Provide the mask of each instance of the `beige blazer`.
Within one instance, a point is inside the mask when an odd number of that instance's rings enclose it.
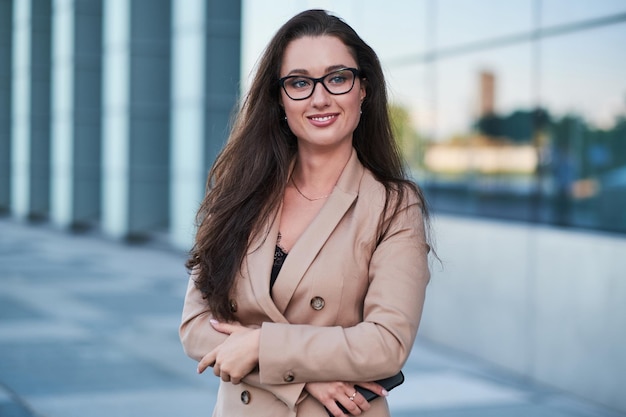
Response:
[[[279,222],[275,220],[266,226],[268,232],[252,243],[237,278],[231,301],[238,320],[244,325],[261,326],[259,368],[238,385],[221,381],[213,416],[326,417],[324,406],[302,389],[307,381],[370,381],[393,375],[401,369],[410,352],[418,329],[429,275],[426,244],[421,208],[413,197],[399,214],[386,221],[390,228],[377,245],[377,227],[383,214],[384,188],[362,165],[354,151],[327,202],[290,251],[278,276],[271,296],[269,286]],[[198,361],[226,337],[213,329],[208,321],[211,316],[191,275],[185,300],[180,335],[185,352]],[[372,408],[361,416],[389,416],[386,398],[372,400]]]

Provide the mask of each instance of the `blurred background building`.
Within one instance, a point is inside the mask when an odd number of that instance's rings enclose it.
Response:
[[[40,222],[70,231],[95,230],[107,237],[123,240],[160,239],[177,249],[189,249],[194,231],[194,214],[202,198],[208,169],[227,138],[230,116],[254,69],[255,60],[277,27],[298,11],[312,7],[326,8],[346,19],[379,54],[387,75],[396,133],[415,178],[425,190],[435,216],[434,234],[444,267],[435,262],[421,333],[426,337],[477,356],[531,378],[626,412],[626,278],[626,3],[621,0],[426,0],[389,2],[363,1],[75,0],[0,0],[0,214],[21,221]]]

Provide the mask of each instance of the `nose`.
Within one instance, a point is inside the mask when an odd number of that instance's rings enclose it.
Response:
[[[330,103],[330,94],[323,85],[321,81],[315,83],[311,97],[311,102],[312,106],[317,107],[327,107]]]

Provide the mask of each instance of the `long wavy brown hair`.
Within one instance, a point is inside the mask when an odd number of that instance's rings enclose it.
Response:
[[[425,201],[419,188],[407,177],[399,151],[393,137],[387,103],[386,85],[378,56],[347,23],[323,10],[307,10],[293,17],[278,30],[261,56],[251,87],[236,116],[227,144],[217,158],[208,175],[206,194],[197,214],[197,233],[186,266],[196,274],[196,286],[203,294],[214,317],[224,320],[234,320],[234,314],[230,311],[229,299],[237,273],[253,238],[264,232],[263,227],[274,213],[281,202],[288,179],[290,163],[297,150],[297,141],[284,120],[284,112],[279,103],[280,91],[278,82],[284,51],[291,41],[307,36],[334,36],[341,40],[354,56],[366,88],[366,97],[363,103],[361,120],[353,135],[353,145],[361,162],[387,189],[387,201],[394,201],[392,209],[397,211],[407,191],[415,193],[422,204],[425,220],[428,216]],[[385,231],[379,229],[379,239]],[[398,198],[391,198],[393,192]]]

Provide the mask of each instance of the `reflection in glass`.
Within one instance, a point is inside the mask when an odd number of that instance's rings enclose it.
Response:
[[[397,121],[405,120],[403,129],[398,128],[401,144],[417,179],[423,187],[436,211],[511,219],[622,232],[626,232],[626,78],[622,75],[626,64],[626,21],[615,21],[609,23],[575,28],[556,34],[547,30],[541,35],[501,43],[503,33],[495,27],[482,27],[481,32],[488,35],[478,47],[451,51],[440,38],[432,51],[411,64],[390,71],[391,98],[399,108],[391,109]],[[453,22],[458,9],[442,7],[455,2],[448,0],[437,5],[437,33],[444,30],[441,22]],[[554,0],[536,3],[542,7],[552,7]],[[472,3],[479,11],[487,2]],[[541,20],[542,28],[549,29]]]
[[[495,50],[462,55],[437,61],[436,83],[427,84],[425,94],[434,96],[430,129],[420,130],[420,136],[427,136],[429,144],[423,151],[423,164],[426,174],[419,179],[424,185],[434,207],[440,211],[518,219],[532,220],[536,214],[532,196],[537,192],[536,175],[538,163],[535,140],[536,113],[533,108],[530,43]]]
[[[552,204],[550,221],[559,224],[619,231],[626,231],[626,79],[623,75],[623,70],[626,66],[626,51],[623,47],[623,42],[626,38],[626,23],[545,40],[542,44],[542,101],[548,105],[550,110],[550,125],[548,141],[544,150],[546,161],[547,198]]]

